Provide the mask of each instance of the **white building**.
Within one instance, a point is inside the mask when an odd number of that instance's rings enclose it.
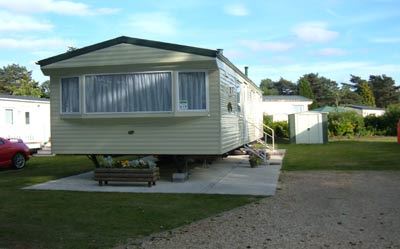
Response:
[[[381,108],[371,107],[371,106],[353,105],[347,105],[346,107],[354,111],[355,111],[364,117],[369,116],[367,115],[382,116],[385,112],[385,110]]]
[[[277,121],[288,121],[288,115],[308,111],[308,105],[312,104],[312,100],[302,96],[294,95],[266,95],[268,96],[263,96],[263,100],[262,107],[264,115],[268,115],[272,116],[274,122]]]
[[[0,137],[7,138],[20,138],[31,148],[38,148],[50,139],[50,101],[46,99],[23,96],[0,95]]]

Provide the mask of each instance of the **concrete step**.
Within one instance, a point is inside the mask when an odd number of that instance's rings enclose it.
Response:
[[[49,150],[45,150],[41,149],[43,150],[38,150],[36,154],[34,155],[41,156],[48,156],[52,155],[51,148]]]
[[[267,150],[266,152],[270,155],[281,155],[283,157],[285,156],[286,150],[284,149],[277,149],[273,151],[271,150]]]
[[[48,154],[43,155],[33,154],[34,157],[51,157],[56,155],[54,154],[50,154],[46,155]]]

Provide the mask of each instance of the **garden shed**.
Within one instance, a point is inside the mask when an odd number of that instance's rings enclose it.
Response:
[[[248,77],[225,57],[221,49],[214,50],[122,36],[42,60],[38,62],[44,74],[50,76],[52,151],[57,154],[117,154],[156,155],[221,155],[263,137],[262,111],[260,107],[262,100],[262,92]]]
[[[289,134],[291,143],[302,144],[319,144],[328,143],[327,113],[314,112],[310,111],[309,112],[305,112],[293,114],[289,114]]]

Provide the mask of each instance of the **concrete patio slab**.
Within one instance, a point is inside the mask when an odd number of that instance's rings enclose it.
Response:
[[[250,168],[248,161],[248,156],[230,156],[230,157],[216,161],[207,168],[201,167],[197,167],[191,170],[189,180],[185,182],[173,182],[162,179],[158,181],[156,186],[151,187],[147,187],[147,184],[139,184],[111,182],[107,185],[103,186],[99,186],[97,182],[93,180],[93,172],[89,172],[77,175],[55,180],[27,187],[23,189],[38,190],[62,190],[75,191],[98,192],[120,192],[143,193],[187,193],[210,194],[254,195],[270,196],[275,194],[276,187],[280,172],[281,164],[277,165],[260,166],[256,168]]]

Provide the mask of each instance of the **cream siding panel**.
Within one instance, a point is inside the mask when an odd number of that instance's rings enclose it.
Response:
[[[117,45],[113,46],[78,56],[51,64],[42,67],[42,69],[62,68],[73,67],[98,66],[125,65],[123,64],[148,64],[155,63],[159,64],[164,63],[169,63],[191,61],[211,61],[216,59],[210,57],[180,52],[167,50],[128,44],[119,44]]]
[[[254,141],[263,136],[262,131],[262,118],[261,103],[262,95],[258,89],[244,79],[221,61],[217,61],[220,72],[220,83],[221,135],[221,147],[222,153],[224,153],[239,147],[247,143]],[[237,102],[236,91],[234,95],[230,90],[230,87],[236,87],[240,85],[241,110],[239,112],[236,107],[238,103]],[[233,112],[228,112],[227,106],[230,101],[233,108]]]
[[[213,68],[208,70],[210,111],[208,116],[184,117],[178,117],[106,118],[61,118],[60,113],[60,77],[51,75],[51,113],[52,151],[57,154],[179,154],[219,154],[220,150],[219,105],[219,73],[215,68],[215,64],[208,63],[207,67],[194,67],[190,65],[173,66],[174,69],[184,70],[189,68],[199,70]],[[137,68],[118,68],[109,67],[101,71],[111,73],[135,71]],[[97,73],[88,68],[80,68],[79,73]],[[147,71],[157,70],[157,67],[150,67]],[[73,71],[66,71],[65,74],[73,75]],[[58,70],[57,74],[63,75],[63,70]],[[130,130],[135,132],[131,135],[127,135]]]

